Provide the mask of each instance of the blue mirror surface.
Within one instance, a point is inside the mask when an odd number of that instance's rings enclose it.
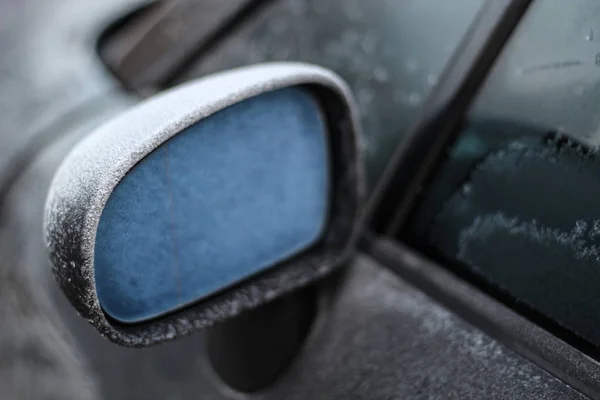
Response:
[[[326,125],[318,103],[309,92],[299,88],[287,88],[257,96],[229,107],[180,132],[140,161],[118,184],[108,200],[98,226],[94,256],[95,281],[100,304],[108,315],[121,322],[134,323],[154,318],[211,295],[298,253],[315,243],[325,229],[329,199],[330,166]]]

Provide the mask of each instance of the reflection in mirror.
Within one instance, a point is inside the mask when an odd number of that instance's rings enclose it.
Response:
[[[94,256],[94,271],[99,304],[110,317],[124,323],[135,323],[157,317],[214,294],[270,267],[308,248],[320,238],[327,219],[330,171],[325,122],[318,103],[309,92],[298,88],[287,88],[257,96],[229,107],[187,128],[164,143],[130,170],[113,191],[102,214],[97,231]]]

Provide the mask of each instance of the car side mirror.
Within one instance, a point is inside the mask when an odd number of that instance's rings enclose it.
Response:
[[[200,79],[157,95],[101,126],[73,149],[56,173],[46,203],[45,234],[56,279],[77,311],[109,339],[126,346],[142,346],[168,340],[232,317],[328,274],[351,254],[357,234],[357,219],[363,195],[363,179],[358,144],[358,121],[352,93],[338,76],[319,67],[296,63],[273,63],[239,69]]]

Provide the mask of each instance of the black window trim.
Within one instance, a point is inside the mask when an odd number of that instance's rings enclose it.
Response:
[[[429,97],[419,116],[395,150],[392,158],[376,186],[364,215],[365,227],[376,234],[395,235],[402,227],[410,213],[419,194],[443,159],[447,148],[458,136],[464,117],[482,84],[511,35],[533,0],[487,0],[482,7],[441,77],[440,82]]]

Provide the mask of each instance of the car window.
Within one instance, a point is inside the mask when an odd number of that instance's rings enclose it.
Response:
[[[459,137],[423,199],[407,233],[409,239],[462,272],[479,279],[492,290],[533,315],[537,315],[560,331],[568,331],[592,344],[600,344],[600,295],[600,152],[600,3],[589,0],[536,0],[532,5],[498,60],[467,116]]]

